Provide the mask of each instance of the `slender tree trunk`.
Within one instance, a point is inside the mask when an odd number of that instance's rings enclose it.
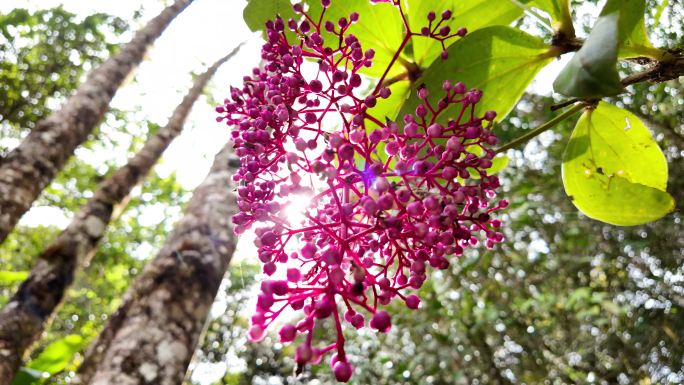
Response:
[[[97,245],[104,235],[107,226],[111,220],[114,207],[125,199],[133,188],[151,169],[171,142],[181,133],[185,121],[193,105],[200,95],[207,83],[221,65],[237,52],[237,47],[233,52],[219,60],[204,73],[196,78],[192,87],[181,103],[175,110],[166,125],[149,138],[140,151],[131,158],[128,163],[99,184],[92,198],[84,205],[70,224],[45,250],[40,256],[38,264],[33,268],[30,275],[10,301],[0,312],[0,385],[14,376],[26,352],[43,331],[48,320],[60,303],[78,268],[87,264],[96,251]]]
[[[38,123],[25,140],[5,157],[0,164],[0,243],[5,239],[21,217],[31,206],[34,201],[62,168],[77,146],[84,142],[102,118],[117,90],[125,79],[142,60],[148,48],[162,33],[174,18],[190,4],[193,0],[177,0],[153,19],[116,53],[89,74],[88,78],[58,111]]]
[[[233,233],[230,219],[237,209],[231,178],[232,173],[239,165],[239,160],[232,156],[229,144],[216,157],[212,168],[204,182],[196,189],[183,217],[155,259],[144,269],[124,298],[123,303],[88,350],[85,359],[72,384],[181,385],[214,299],[235,248],[236,238]]]

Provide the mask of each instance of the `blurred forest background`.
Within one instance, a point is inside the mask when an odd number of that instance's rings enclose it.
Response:
[[[494,250],[473,252],[452,265],[451,271],[437,272],[421,290],[423,308],[415,312],[396,306],[393,330],[386,336],[368,332],[349,336],[350,360],[357,369],[354,384],[585,384],[684,384],[684,225],[679,210],[652,224],[629,228],[609,226],[581,216],[564,194],[560,174],[560,158],[574,121],[569,121],[517,150],[508,151],[512,161],[501,174],[510,206],[505,215],[507,241]],[[81,354],[119,305],[121,296],[162,243],[187,202],[196,181],[180,184],[174,172],[152,172],[116,215],[90,265],[78,275],[65,300],[16,383],[68,384],[83,358]],[[127,18],[107,14],[77,15],[62,7],[40,9],[39,1],[34,9],[4,9],[0,16],[0,158],[12,150],[35,124],[75,90],[88,70],[100,63],[139,27],[141,10]],[[211,309],[208,327],[192,361],[188,384],[292,384],[293,354],[276,341],[275,333],[259,344],[247,343],[248,316],[253,303],[255,279],[259,272],[258,260],[250,255],[250,240],[244,237]],[[143,112],[149,105],[141,104],[134,109],[114,109],[41,197],[36,205],[58,210],[68,219],[91,196],[96,185],[140,148],[146,136],[155,132],[165,120],[151,118]],[[670,169],[669,190],[680,207],[684,201],[684,78],[660,84],[639,84],[613,102],[641,116],[648,115],[647,123],[667,156]],[[61,231],[60,226],[35,220],[21,222],[0,248],[0,306],[5,304],[36,261],[32,259]],[[684,47],[684,4],[678,0],[666,2],[650,0],[647,20],[652,40],[661,46]],[[500,142],[507,142],[523,129],[534,127],[554,116],[547,107],[559,101],[551,95],[529,92],[499,128]],[[193,129],[187,135],[227,138],[227,128],[216,124],[208,106],[215,104],[215,95],[226,95],[230,84],[237,85],[246,67],[227,63],[231,75],[211,83],[192,118]],[[306,371],[300,383],[325,384],[334,382],[326,363]],[[250,67],[258,64],[254,49],[248,47],[238,54]],[[593,21],[588,15],[578,15],[576,29],[584,35]],[[252,35],[243,34],[218,36],[233,47]],[[534,19],[524,18],[516,23],[523,28],[536,28]],[[199,68],[227,51],[198,60],[194,68]],[[186,143],[171,156],[197,150]],[[170,114],[176,103],[153,106]],[[49,374],[39,380],[29,375],[31,369]],[[178,89],[189,82],[169,79]],[[210,159],[218,148],[203,149]],[[245,5],[235,0],[235,13]],[[139,220],[153,211],[152,220]],[[141,80],[137,77],[127,80],[133,84]]]

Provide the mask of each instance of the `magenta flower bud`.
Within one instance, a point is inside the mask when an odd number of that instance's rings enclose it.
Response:
[[[449,26],[444,26],[442,27],[441,27],[439,32],[441,36],[445,36],[444,37],[448,36],[451,30]]]
[[[273,246],[278,240],[278,236],[272,232],[270,231],[266,231],[260,238],[261,243],[266,246]]]
[[[425,36],[429,36],[430,34],[430,29],[427,27],[422,27],[421,30],[421,35]]]
[[[257,300],[257,308],[260,310],[264,311],[268,311],[273,304],[274,302],[273,296],[270,294],[264,293],[262,293],[258,295]]]
[[[417,105],[415,112],[417,116],[421,117],[421,118],[426,116],[428,112],[426,106],[422,104],[418,106]]]
[[[407,296],[405,300],[406,306],[410,309],[418,309],[420,305],[421,301],[419,297],[414,294],[410,294],[412,295]]]
[[[341,145],[345,142],[345,140],[341,135],[336,133],[331,136],[329,142],[331,147],[334,149],[338,148]]]
[[[389,98],[391,94],[391,90],[389,88],[385,87],[384,87],[380,89],[379,96],[384,99],[385,99]]]
[[[411,192],[410,191],[406,189],[402,189],[397,192],[397,197],[399,201],[400,202],[404,203],[410,200],[411,196]]]
[[[308,363],[311,359],[313,356],[313,352],[309,345],[301,344],[303,345],[298,346],[295,353],[295,360],[298,364],[302,365]]]
[[[344,272],[339,268],[335,268],[330,272],[329,276],[330,282],[334,283],[335,284],[339,284],[343,282],[344,278]]]
[[[297,138],[295,141],[295,147],[298,151],[302,152],[306,150],[307,149],[307,145],[306,141],[301,138]]]
[[[378,209],[378,206],[376,202],[371,198],[367,196],[363,203],[363,209],[367,216],[373,216],[377,213]]]
[[[391,209],[394,205],[394,199],[392,195],[388,193],[385,193],[379,198],[377,202],[379,210],[386,211]]]
[[[353,316],[352,317],[350,322],[354,328],[359,329],[363,327],[365,322],[364,316],[358,313]]]
[[[300,281],[301,277],[301,273],[299,269],[295,268],[288,268],[287,271],[287,277],[288,281],[297,283],[296,282]]]
[[[388,333],[391,328],[391,316],[385,311],[379,311],[374,314],[370,322],[370,327],[384,333]]]
[[[497,114],[495,111],[487,111],[486,113],[485,111],[484,118],[485,120],[492,121],[496,118]]]
[[[411,203],[407,205],[406,209],[409,214],[410,215],[414,217],[418,217],[422,215],[424,211],[423,204],[419,201],[415,201],[417,202],[411,202]]]
[[[307,124],[313,124],[317,122],[317,119],[316,114],[312,113],[313,112],[309,112],[305,114],[305,120]]]
[[[352,23],[358,21],[359,19],[359,13],[355,12],[354,12],[350,14],[349,18]]]
[[[454,137],[449,138],[447,142],[447,148],[454,152],[456,155],[463,151],[463,146],[459,138],[454,136]]]
[[[329,265],[339,265],[342,261],[342,259],[339,251],[335,246],[331,246],[329,247],[323,251],[322,255],[322,259]]]
[[[335,309],[333,305],[327,296],[320,301],[316,303],[314,309],[315,317],[319,319],[323,319],[329,317]]]
[[[278,280],[276,281],[271,281],[271,289],[274,295],[283,296],[287,294],[289,290],[287,281],[283,280]]]
[[[249,330],[248,333],[248,339],[253,342],[257,342],[263,339],[264,335],[264,330],[263,326],[259,325],[252,325]]]
[[[442,127],[438,123],[434,123],[428,127],[427,132],[428,136],[433,137],[437,137],[441,135],[442,133]]]
[[[338,155],[341,160],[349,160],[353,159],[355,152],[354,147],[350,144],[344,144],[339,147],[338,151]]]
[[[365,98],[364,102],[367,107],[370,108],[374,107],[377,103],[375,96],[371,95],[370,95]]]
[[[335,378],[339,382],[347,383],[352,376],[353,372],[352,366],[348,362],[344,361],[339,361],[334,364],[333,371]]]
[[[481,130],[481,128],[477,126],[471,126],[466,129],[464,136],[467,139],[474,139],[480,136]]]
[[[428,92],[427,88],[423,87],[419,89],[417,93],[418,97],[423,100],[427,99],[429,93]]]
[[[322,84],[319,80],[315,79],[316,80],[312,80],[309,84],[309,86],[312,92],[318,93],[322,91]]]
[[[381,130],[373,130],[368,136],[369,141],[374,144],[376,144],[382,140],[382,137],[383,135]]]
[[[442,173],[442,177],[447,180],[451,180],[455,179],[458,175],[458,171],[454,167],[448,166],[443,169]]]
[[[396,155],[399,152],[400,148],[400,144],[395,141],[391,141],[385,144],[385,151],[387,155],[392,156]]]
[[[269,276],[275,273],[275,272],[277,268],[274,262],[269,262],[265,264],[264,263],[263,270],[264,274],[269,275]]]
[[[374,185],[376,191],[381,192],[389,191],[390,185],[387,179],[383,177],[380,177],[375,180]]]
[[[251,318],[251,323],[255,325],[263,325],[265,322],[265,318],[263,313],[255,313]]]
[[[343,317],[345,321],[350,322],[350,324],[353,317],[356,313],[353,309],[350,309],[345,312]]]
[[[294,340],[296,336],[297,332],[297,330],[295,326],[290,324],[286,324],[280,329],[279,333],[280,341],[284,343],[290,342]]]
[[[412,122],[410,123],[408,123],[404,128],[404,134],[411,137],[416,136],[418,132],[418,126],[416,123]]]
[[[441,15],[441,16],[443,20],[447,20],[451,18],[452,14],[452,11],[450,10],[444,10]]]
[[[457,35],[461,37],[465,36],[467,33],[467,29],[463,27],[464,28],[460,28],[457,32]]]
[[[435,20],[436,16],[435,12],[434,11],[430,11],[427,15],[427,18],[430,22]]]
[[[349,136],[350,136],[350,141],[355,144],[362,144],[365,138],[365,131],[361,130],[355,130],[357,131],[352,131]]]

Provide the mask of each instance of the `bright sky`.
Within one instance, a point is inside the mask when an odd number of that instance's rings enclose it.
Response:
[[[142,109],[138,123],[150,120],[163,125],[191,84],[190,72],[199,72],[227,53],[240,42],[247,41],[239,53],[221,68],[215,77],[210,90],[215,100],[222,100],[227,94],[229,84],[238,85],[244,73],[258,63],[260,45],[259,36],[248,30],[241,17],[245,2],[238,0],[197,0],[175,20],[149,51],[147,59],[136,71],[137,83],[129,83],[117,93],[112,106],[126,111]],[[229,129],[214,122],[215,114],[211,107],[203,97],[195,106],[182,135],[170,147],[155,170],[164,177],[175,170],[179,181],[185,188],[192,189],[203,180],[215,154],[228,139]],[[10,2],[0,1],[0,12],[5,12],[17,7],[32,9],[44,9],[63,4],[64,8],[83,17],[96,12],[105,12],[131,21],[135,11],[140,8],[140,2],[131,0],[14,0]],[[48,222],[60,226],[67,225],[68,219],[58,210],[47,208],[33,209],[22,220],[22,224],[31,225]],[[146,5],[139,25],[131,25],[134,30],[138,29],[148,20],[158,14],[164,5],[161,1],[149,1]],[[98,158],[91,155],[92,162],[98,162]],[[78,155],[89,156],[83,152]]]

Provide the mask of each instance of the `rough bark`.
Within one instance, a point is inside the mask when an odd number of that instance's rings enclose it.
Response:
[[[62,168],[77,146],[84,142],[106,112],[114,95],[125,79],[142,60],[148,48],[162,33],[174,18],[190,4],[193,0],[177,0],[165,9],[142,29],[138,31],[130,42],[122,46],[119,51],[90,73],[87,79],[58,111],[38,123],[24,141],[4,158],[0,165],[0,243],[4,240],[23,214],[27,211],[43,189],[50,183]]]
[[[122,305],[110,319],[102,332],[86,353],[85,360],[71,384],[110,384],[131,385],[144,384],[177,385],[181,384],[224,274],[234,250],[236,239],[229,219],[236,213],[236,202],[230,177],[240,161],[232,157],[229,145],[217,155],[208,177],[195,191],[183,217],[157,256],[143,271],[124,298]]]
[[[93,196],[80,210],[74,219],[44,251],[39,257],[38,263],[10,301],[0,312],[0,385],[12,378],[16,373],[26,352],[43,331],[50,317],[60,303],[78,268],[88,264],[105,232],[107,226],[111,220],[114,207],[123,201],[134,187],[147,175],[167,147],[180,133],[193,105],[201,94],[204,88],[220,66],[237,52],[237,47],[233,52],[219,60],[204,73],[195,79],[193,86],[172,114],[167,124],[148,139],[140,151],[133,156],[125,165],[99,184]]]

